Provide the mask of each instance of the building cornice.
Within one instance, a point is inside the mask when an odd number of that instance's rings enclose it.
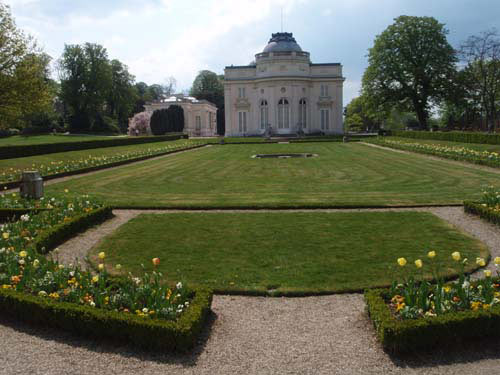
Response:
[[[256,78],[250,78],[246,77],[240,78],[226,78],[224,82],[226,83],[235,82],[241,83],[245,82],[252,83],[256,83],[274,81],[292,80],[309,81],[318,81],[322,80],[341,81],[341,82],[345,81],[345,77],[335,76],[306,76],[308,77],[300,76],[272,76],[274,77]]]

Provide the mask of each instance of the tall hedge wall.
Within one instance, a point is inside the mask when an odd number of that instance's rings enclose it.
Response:
[[[61,152],[76,151],[90,149],[138,144],[166,141],[188,138],[188,136],[184,134],[176,134],[174,135],[139,137],[133,137],[113,138],[102,140],[93,140],[77,142],[48,143],[44,144],[24,145],[2,146],[0,148],[0,159],[6,159],[30,156]]]
[[[492,144],[500,144],[500,134],[493,134],[474,132],[465,132],[453,131],[447,132],[411,131],[404,131],[392,130],[391,135],[404,138],[423,139],[437,140],[467,143]]]

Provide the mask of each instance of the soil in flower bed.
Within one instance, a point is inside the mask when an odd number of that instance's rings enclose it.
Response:
[[[162,259],[159,269],[171,279],[185,280],[191,285],[206,285],[221,293],[264,294],[269,293],[295,295],[355,291],[371,287],[389,285],[399,272],[395,259],[403,255],[412,261],[431,249],[438,251],[459,251],[470,259],[488,256],[488,251],[482,243],[464,234],[432,214],[419,212],[309,213],[285,212],[237,213],[199,213],[143,214],[119,228],[116,232],[102,241],[90,254],[94,260],[98,251],[107,251],[109,265],[118,263],[122,265],[122,272],[141,273],[141,262],[148,269],[151,258],[156,256]],[[441,268],[444,276],[452,276],[454,272],[452,260],[443,259]],[[470,264],[469,271],[477,266]]]

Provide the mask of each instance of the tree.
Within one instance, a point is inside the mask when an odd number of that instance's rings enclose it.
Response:
[[[215,73],[207,70],[204,70],[199,72],[193,83],[192,87],[190,91],[190,95],[200,100],[206,100],[211,102],[216,105],[218,109],[217,118],[217,126],[218,134],[224,134],[225,130],[224,107],[224,91],[223,76],[219,76]]]
[[[169,129],[169,114],[167,109],[160,109],[154,111],[150,119],[150,127],[152,135],[164,135]]]
[[[375,39],[374,45],[369,51],[369,65],[363,76],[363,92],[370,97],[379,105],[396,105],[403,109],[414,111],[422,128],[426,129],[431,106],[438,104],[447,96],[449,84],[455,70],[456,55],[453,49],[448,42],[446,38],[447,31],[441,23],[431,17],[421,17],[401,16]]]
[[[25,126],[30,125],[30,119],[36,114],[47,114],[53,110],[52,106],[54,94],[49,77],[50,73],[49,65],[51,58],[38,47],[32,37],[26,35],[16,27],[8,6],[0,3],[0,124],[0,128],[7,128],[13,126]]]
[[[115,59],[110,62],[111,72],[111,87],[107,101],[109,116],[116,119],[119,127],[124,133],[126,131],[128,124],[128,119],[134,109],[138,96],[136,89],[134,87],[134,76],[129,73],[126,65]]]
[[[465,71],[474,82],[472,90],[476,92],[480,104],[483,111],[486,116],[488,125],[488,130],[493,132],[497,117],[497,113],[500,107],[500,37],[495,29],[483,32],[478,36],[471,36],[467,40],[461,47],[460,52],[461,57],[467,64]]]
[[[185,121],[184,116],[184,111],[182,107],[177,105],[171,105],[168,109],[168,115],[169,123],[168,132],[183,132],[184,128]]]
[[[102,46],[95,44],[87,43],[84,45],[66,45],[62,56],[59,62],[59,72],[61,83],[61,100],[64,102],[69,113],[70,127],[73,131],[89,131],[98,117],[102,116],[106,102],[110,95],[112,88],[112,72],[106,49]]]
[[[376,112],[368,99],[365,95],[362,95],[354,99],[345,107],[345,121],[347,128],[351,131],[371,131],[378,130],[386,116],[385,112]]]
[[[132,136],[147,135],[151,134],[150,126],[150,122],[151,114],[148,112],[142,112],[134,115],[129,121],[128,135]]]

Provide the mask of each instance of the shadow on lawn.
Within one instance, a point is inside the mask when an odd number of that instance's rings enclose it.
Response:
[[[485,338],[479,339],[463,341],[459,341],[433,350],[428,350],[424,352],[413,353],[401,355],[389,355],[389,357],[396,367],[403,368],[427,368],[457,364],[470,363],[481,360],[491,360],[500,359],[500,338]]]
[[[190,367],[195,366],[199,357],[204,351],[214,323],[217,319],[217,316],[212,310],[207,319],[207,323],[199,337],[196,345],[190,352],[184,353],[165,353],[150,351],[132,346],[131,344],[126,344],[107,339],[92,339],[78,336],[74,334],[60,330],[20,322],[14,319],[4,317],[0,317],[0,325],[8,327],[22,333],[34,336],[47,341],[52,341],[75,348],[86,350],[95,354],[116,355],[126,358],[131,358],[144,362],[154,362],[164,364],[176,364],[185,367]]]

